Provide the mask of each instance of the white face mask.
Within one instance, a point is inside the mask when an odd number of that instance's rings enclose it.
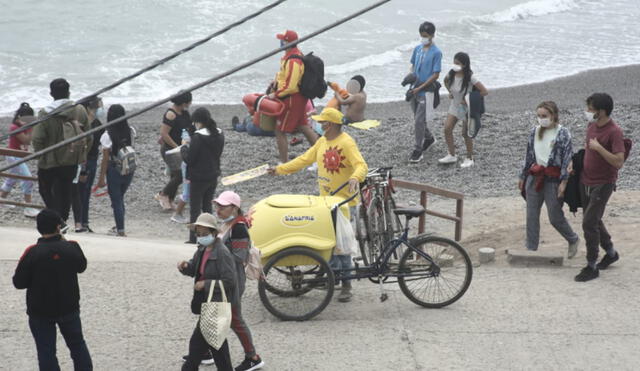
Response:
[[[431,44],[432,42],[433,41],[429,38],[423,37],[421,37],[421,43],[423,46],[427,46]]]
[[[197,239],[197,243],[203,246],[209,246],[213,244],[214,240],[214,236],[210,234],[211,235],[203,236],[198,236]]]
[[[462,66],[455,64],[452,66],[452,70],[455,72],[459,72],[463,70]]]
[[[537,118],[538,122],[541,127],[546,128],[550,126],[551,126],[551,120],[548,118]]]
[[[596,120],[596,114],[592,112],[586,111],[585,110],[584,114],[587,121],[591,122]]]

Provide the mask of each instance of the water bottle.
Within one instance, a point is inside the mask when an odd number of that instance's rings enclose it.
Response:
[[[190,137],[188,131],[186,129],[182,129],[181,139],[184,141],[185,139],[188,143],[190,141]]]

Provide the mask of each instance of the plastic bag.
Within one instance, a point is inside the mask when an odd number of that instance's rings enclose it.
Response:
[[[245,271],[246,277],[252,280],[261,280],[265,277],[262,264],[261,262],[262,258],[260,250],[255,247],[251,241],[248,259],[245,267]]]
[[[336,212],[336,249],[335,254],[340,255],[352,255],[356,253],[357,249],[357,241],[353,229],[349,220],[343,213],[339,208]]]

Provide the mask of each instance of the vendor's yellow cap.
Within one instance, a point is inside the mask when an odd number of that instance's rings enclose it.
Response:
[[[337,124],[343,124],[343,114],[338,110],[334,108],[324,108],[320,115],[311,116],[312,119],[318,122],[329,122]]]

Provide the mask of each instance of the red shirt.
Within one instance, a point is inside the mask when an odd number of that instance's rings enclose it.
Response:
[[[200,268],[199,266],[200,279],[201,281],[204,280],[204,273],[206,265],[208,259],[211,254],[211,250],[209,250],[205,248],[202,258]]]
[[[621,129],[613,120],[609,120],[604,126],[600,127],[595,123],[590,123],[587,129],[584,162],[581,177],[581,181],[584,185],[591,186],[603,184],[615,184],[618,176],[618,169],[611,165],[596,151],[589,148],[589,142],[592,138],[596,138],[603,148],[613,154],[624,153],[625,149],[623,139],[623,134]]]
[[[8,148],[12,149],[28,151],[28,145],[23,145],[17,137],[16,135],[13,135],[9,137]],[[13,122],[10,126],[9,130],[12,131],[16,130],[21,127],[21,125],[17,123]],[[26,134],[31,133],[32,129],[28,129],[22,132]]]

